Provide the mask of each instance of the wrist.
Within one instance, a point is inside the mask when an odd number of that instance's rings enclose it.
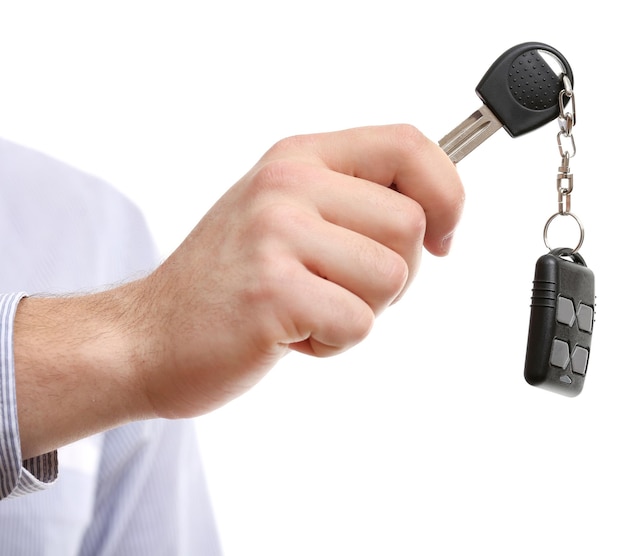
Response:
[[[136,370],[134,351],[134,335],[130,329],[128,316],[132,309],[126,306],[131,288],[125,287],[87,296],[44,298],[32,297],[23,299],[17,309],[14,325],[14,354],[18,416],[23,459],[49,451],[75,440],[128,422],[148,416]]]

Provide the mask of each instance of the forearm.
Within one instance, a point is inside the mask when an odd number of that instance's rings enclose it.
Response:
[[[145,416],[145,406],[142,402],[135,372],[136,364],[128,315],[133,307],[126,306],[130,285],[119,289],[92,295],[61,298],[25,298],[19,304],[14,323],[14,348],[16,389],[20,437],[23,459],[47,452],[78,439]]]

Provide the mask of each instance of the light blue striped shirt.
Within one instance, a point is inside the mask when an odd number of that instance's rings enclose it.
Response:
[[[0,373],[0,556],[157,555],[190,556],[221,555],[215,523],[206,485],[193,421],[152,420],[134,423],[80,441],[54,452],[22,462],[17,417],[12,342],[12,324],[17,305],[24,294],[93,291],[142,275],[154,267],[157,255],[141,214],[123,196],[99,180],[34,151],[0,140]]]

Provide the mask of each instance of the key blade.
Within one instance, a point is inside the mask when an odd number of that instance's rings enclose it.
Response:
[[[486,105],[482,105],[481,108],[476,111],[463,122],[440,140],[439,145],[446,153],[453,162],[457,163],[503,126],[493,113]]]

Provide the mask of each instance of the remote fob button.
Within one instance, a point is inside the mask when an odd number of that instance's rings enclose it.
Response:
[[[578,311],[578,325],[580,330],[591,333],[592,332],[593,318],[593,308],[587,305],[580,303]]]
[[[573,302],[571,299],[561,296],[559,296],[557,300],[557,307],[556,318],[559,323],[572,327],[576,319],[576,315]]]
[[[586,371],[589,353],[588,350],[580,346],[576,346],[572,354],[571,358],[572,364],[572,368],[573,372],[581,375],[585,375]]]
[[[568,365],[570,358],[569,347],[567,342],[555,338],[552,345],[552,349],[550,357],[550,362],[553,366],[565,369]]]
[[[559,378],[560,381],[566,384],[572,384],[572,379],[567,375],[561,375]]]

